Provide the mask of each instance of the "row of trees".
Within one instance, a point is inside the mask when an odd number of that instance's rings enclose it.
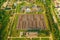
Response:
[[[3,38],[6,33],[6,31],[5,30],[7,25],[9,21],[9,16],[10,16],[5,10],[1,9],[0,10],[0,38],[3,39]]]
[[[49,7],[53,4],[51,4],[51,0],[49,0],[45,2],[47,3],[45,5],[44,3],[46,10],[46,14],[49,24],[50,28],[49,26],[51,33],[52,31],[53,40],[60,40],[59,37],[60,37],[59,34],[58,26],[57,25],[54,21],[52,14],[51,7]]]
[[[5,29],[8,23],[9,19],[9,14],[5,11],[7,10],[1,9],[1,5],[2,6],[5,1],[6,3],[6,0],[0,0],[0,40],[6,40],[4,38],[7,31],[5,31]]]

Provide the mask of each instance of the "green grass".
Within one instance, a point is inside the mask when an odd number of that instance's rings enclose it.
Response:
[[[32,38],[32,40],[40,40],[40,38]]]
[[[18,31],[16,27],[17,25],[18,17],[17,13],[14,21],[12,25],[12,27],[10,32],[10,36],[17,37],[20,35],[20,31]]]
[[[11,40],[30,40],[30,38],[11,38],[13,39],[8,39]]]
[[[41,40],[49,40],[49,38],[41,38]]]

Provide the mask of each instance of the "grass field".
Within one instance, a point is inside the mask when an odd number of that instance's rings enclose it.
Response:
[[[10,40],[50,40],[50,38],[9,38],[11,39],[7,39]]]
[[[48,38],[41,38],[41,40],[51,40]]]

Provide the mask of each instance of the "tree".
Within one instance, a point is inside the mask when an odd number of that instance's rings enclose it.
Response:
[[[7,31],[4,31],[9,21],[9,14],[5,12],[7,11],[0,9],[0,26],[1,24],[0,32],[0,36],[1,40],[2,40],[6,32]]]

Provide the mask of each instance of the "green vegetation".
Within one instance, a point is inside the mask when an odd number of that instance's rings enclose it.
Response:
[[[46,9],[46,15],[50,26],[50,30],[52,34],[53,38],[53,40],[59,40],[59,32],[57,24],[55,23],[52,15],[51,8],[50,6],[52,5],[51,2],[51,0],[50,0],[46,1],[45,7]],[[49,9],[49,10],[48,11],[48,9]]]
[[[10,26],[10,30],[8,31],[10,31],[10,35],[8,36],[11,36],[16,37],[20,35],[20,31],[18,31],[16,26],[17,26],[18,19],[18,15],[16,14],[13,21],[11,25],[8,26]]]
[[[0,6],[1,8],[2,4],[7,0],[0,0]]]
[[[16,11],[17,13],[21,13],[24,14],[24,13],[27,13],[27,14],[36,14],[37,13],[37,14],[43,13],[44,11],[43,5],[41,3],[40,4],[38,2],[34,4],[33,3],[25,2],[23,1],[22,3],[17,4],[17,6],[16,6]],[[24,11],[22,12],[22,9],[26,10],[28,7],[30,10],[32,10],[31,12],[26,12]],[[33,9],[34,6],[36,7],[37,6],[41,7],[39,9],[37,8],[36,10],[34,10],[35,8]],[[39,11],[36,11],[38,9]],[[33,9],[33,10],[32,9]]]
[[[40,38],[32,38],[32,40],[40,40]]]
[[[9,13],[8,13],[4,10],[0,9],[0,26],[1,24],[0,29],[0,39],[4,39],[2,38],[7,35],[7,29],[6,28],[9,21],[9,17],[10,17]]]
[[[48,38],[41,38],[41,40],[51,40]]]
[[[50,31],[48,30],[28,30],[25,32],[37,32],[39,37],[40,37],[43,36],[41,37],[50,36]]]
[[[10,39],[9,37],[9,40],[30,40],[30,38],[14,38]]]

